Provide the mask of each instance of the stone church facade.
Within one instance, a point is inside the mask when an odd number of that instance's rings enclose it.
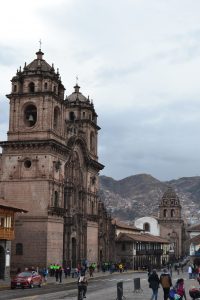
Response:
[[[112,252],[111,247],[112,234],[111,218],[98,196],[98,173],[104,166],[98,162],[98,132],[100,128],[97,123],[97,116],[93,103],[80,92],[80,87],[76,83],[73,94],[65,98],[64,94],[65,90],[58,70],[56,70],[44,60],[42,51],[38,50],[36,58],[22,69],[20,68],[12,79],[12,91],[7,97],[10,102],[10,110],[8,140],[0,143],[3,150],[0,159],[0,197],[11,201],[19,205],[29,212],[25,215],[21,215],[16,218],[15,227],[16,237],[12,244],[11,260],[13,269],[20,267],[34,266],[43,267],[52,263],[69,264],[73,267],[87,259],[90,262],[98,262],[111,259]]]

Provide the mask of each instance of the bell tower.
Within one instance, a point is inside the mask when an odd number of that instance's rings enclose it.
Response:
[[[164,193],[159,206],[160,215],[160,219],[161,219],[164,221],[170,221],[172,222],[177,221],[181,221],[181,209],[180,201],[174,190],[170,187],[168,187],[167,191]]]
[[[184,229],[184,225],[181,214],[181,209],[182,209],[179,198],[178,197],[172,187],[168,187],[167,191],[164,193],[159,205],[159,217],[158,221],[160,225],[160,235],[165,238],[169,240],[170,244],[170,251],[169,256],[170,254],[171,259],[179,258],[183,253],[183,243]]]
[[[63,128],[64,119],[63,118],[63,109],[64,93],[65,89],[61,81],[61,78],[59,74],[59,69],[55,73],[53,63],[51,67],[43,58],[44,53],[40,49],[36,54],[36,58],[28,65],[25,64],[23,70],[20,67],[16,74],[12,79],[12,88],[11,93],[7,96],[10,101],[10,118],[8,136],[8,141],[32,140],[37,139],[37,140],[54,139],[62,143],[65,140]]]
[[[77,82],[74,88],[74,92],[66,98],[67,118],[66,117],[67,133],[67,137],[69,138],[73,136],[78,136],[84,139],[86,146],[89,151],[91,156],[95,159],[97,159],[97,139],[98,131],[101,128],[97,124],[97,115],[94,109],[93,103],[90,99],[85,97],[80,91],[80,88]]]

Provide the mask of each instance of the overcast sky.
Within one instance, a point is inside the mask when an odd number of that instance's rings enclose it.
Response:
[[[102,174],[118,179],[141,173],[147,173],[161,180],[175,179],[180,177],[200,175],[200,18],[200,0],[57,0],[7,0],[1,2],[0,35],[0,140],[7,140],[6,133],[8,129],[9,106],[5,95],[9,93],[11,87],[10,80],[15,74],[20,65],[24,66],[24,62],[30,63],[36,57],[35,53],[39,48],[39,41],[41,37],[45,61],[59,68],[62,79],[67,95],[71,94],[78,74],[82,94],[93,99],[101,129],[99,133],[99,161],[106,166]]]

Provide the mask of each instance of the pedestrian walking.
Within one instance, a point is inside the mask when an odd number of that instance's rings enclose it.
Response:
[[[160,277],[160,282],[163,289],[164,295],[164,300],[167,300],[169,298],[169,294],[170,288],[172,285],[171,277],[167,269],[165,268],[162,273]]]
[[[185,300],[187,300],[186,297],[185,289],[184,284],[184,279],[182,278],[180,279],[178,279],[175,286],[176,294],[178,294],[180,296],[179,300],[183,300],[183,296]]]
[[[181,265],[181,269],[182,275],[184,271],[184,267],[182,263]]]
[[[177,270],[176,268],[177,274],[178,276],[180,272],[179,265],[177,265]]]
[[[44,280],[44,282],[47,282],[48,269],[47,268],[43,268],[42,273]]]
[[[78,299],[80,299],[80,295],[83,290],[83,298],[86,298],[87,288],[88,283],[87,279],[85,275],[85,272],[81,271],[80,276],[78,278],[78,283],[77,281],[78,287]]]
[[[119,268],[119,272],[122,273],[123,271],[123,264],[121,262],[118,267]]]
[[[93,277],[94,268],[92,264],[89,266],[89,273],[90,277]]]
[[[56,268],[55,270],[55,274],[56,282],[58,282],[59,276],[59,268]]]
[[[189,265],[188,270],[189,279],[192,279],[192,267],[193,266]]]
[[[149,286],[152,290],[153,294],[152,295],[151,300],[157,300],[158,294],[158,290],[160,281],[157,273],[155,269],[153,269],[149,276],[148,280],[149,284]]]
[[[59,282],[62,283],[62,278],[63,270],[61,266],[60,266],[58,270],[58,272]]]

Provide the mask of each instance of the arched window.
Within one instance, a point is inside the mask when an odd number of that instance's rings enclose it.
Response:
[[[173,208],[171,211],[171,217],[175,217],[175,210]]]
[[[34,93],[35,91],[35,84],[32,82],[30,82],[29,85],[29,91],[30,93]]]
[[[53,124],[55,129],[59,128],[58,127],[59,119],[60,111],[58,107],[55,107],[54,110],[54,123]]]
[[[149,232],[150,232],[150,224],[148,223],[144,223],[143,227],[144,231]]]
[[[16,83],[13,87],[13,92],[17,92],[17,86]]]
[[[54,194],[54,207],[58,207],[59,205],[59,198],[58,191],[55,191]]]
[[[94,132],[91,132],[90,135],[90,149],[93,153],[95,149],[95,143]]]
[[[77,243],[76,238],[73,237],[72,240],[72,267],[75,268],[76,268],[77,264]]]
[[[17,243],[16,246],[16,255],[23,255],[23,244],[21,243]]]
[[[69,114],[69,117],[70,121],[74,121],[75,119],[75,114],[72,110]]]
[[[163,214],[164,217],[167,217],[167,209],[164,209]]]
[[[91,214],[94,215],[94,202],[92,200],[91,207]]]
[[[45,90],[47,90],[48,86],[47,82],[45,82],[44,87]]]

